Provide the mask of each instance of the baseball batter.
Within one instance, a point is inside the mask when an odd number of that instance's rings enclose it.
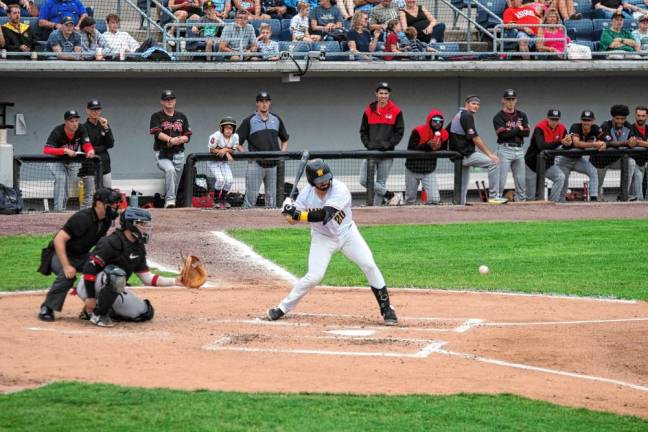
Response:
[[[388,291],[384,279],[373,258],[372,253],[352,219],[351,195],[346,185],[333,177],[331,170],[325,162],[320,159],[310,160],[305,169],[309,185],[300,192],[294,204],[288,198],[284,204],[283,211],[289,223],[293,224],[299,222],[311,222],[311,243],[307,274],[296,282],[291,292],[282,300],[278,306],[267,311],[267,319],[274,321],[282,317],[296,307],[301,298],[305,295],[323,279],[332,255],[339,250],[363,271],[377,300],[386,325],[397,325],[396,313],[390,303]]]

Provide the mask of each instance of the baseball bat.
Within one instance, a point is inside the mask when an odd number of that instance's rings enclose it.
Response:
[[[310,154],[308,150],[304,150],[302,154],[298,168],[289,196],[290,199],[295,200],[298,190],[297,186],[305,170],[307,164],[310,157]]]
[[[489,188],[486,188],[485,181],[482,180],[481,182],[483,191],[484,191],[484,202],[488,202],[488,201],[490,194]]]

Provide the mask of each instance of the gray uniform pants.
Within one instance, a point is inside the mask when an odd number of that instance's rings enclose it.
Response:
[[[435,172],[427,173],[415,173],[406,168],[406,204],[410,205],[416,203],[419,182],[421,183],[427,194],[427,199],[426,204],[439,203],[440,201],[440,195]]]
[[[386,183],[393,164],[393,159],[383,159],[381,160],[376,160],[376,176],[374,184],[374,194],[373,205],[378,206],[382,205],[384,197],[387,191]],[[363,160],[360,170],[360,183],[363,187],[367,188],[367,160]]]
[[[462,183],[461,200],[460,204],[465,204],[466,200],[470,177],[470,167],[479,167],[488,169],[489,189],[489,198],[493,199],[497,197],[497,191],[499,183],[499,175],[496,163],[483,153],[476,151],[470,155],[463,158]]]
[[[43,304],[55,311],[61,311],[67,294],[74,284],[76,277],[71,279],[67,279],[63,271],[63,267],[57,255],[53,254],[51,265],[52,272],[56,274],[56,278],[46,295],[46,298]],[[71,265],[75,267],[79,273],[88,258],[88,255],[84,255],[80,257],[74,257],[68,256]]]
[[[646,173],[646,165],[638,165],[638,163],[633,173],[632,180],[631,189],[630,189],[634,196],[636,196],[638,200],[644,200],[643,179]],[[638,193],[638,195],[634,194]]]
[[[497,154],[500,159],[499,170],[499,178],[498,197],[502,197],[506,183],[509,170],[509,167],[512,172],[515,186],[516,195],[516,201],[527,201],[527,195],[525,173],[526,167],[523,148],[508,146],[504,144],[499,144]]]
[[[565,175],[558,166],[553,165],[545,170],[545,177],[550,179],[553,183],[551,189],[549,200],[556,202],[560,202],[564,197],[562,194],[565,181]],[[526,188],[529,200],[535,200],[536,190],[536,181],[537,177],[536,172],[532,171],[530,168],[526,167]]]
[[[85,176],[81,179],[83,180],[84,190],[82,208],[88,208],[92,206],[92,199],[95,192],[96,188],[95,176]],[[102,176],[102,188],[112,188],[112,178],[111,173],[107,173]]]
[[[565,176],[565,180],[562,193],[561,194],[561,201],[564,200],[565,195],[569,186],[569,178],[571,171],[575,171],[587,175],[589,179],[589,197],[598,197],[598,176],[596,168],[587,160],[582,157],[575,158],[571,158],[564,156],[557,156],[555,160],[555,165],[559,167]]]
[[[245,208],[250,208],[255,207],[261,184],[263,181],[265,193],[265,208],[276,208],[277,174],[277,166],[264,168],[254,161],[250,161],[247,166],[245,178],[246,186],[245,196],[243,206]]]
[[[627,191],[629,198],[635,198],[640,199],[642,196],[642,187],[643,175],[641,171],[638,167],[634,158],[628,158],[627,183]],[[598,190],[599,196],[603,196],[603,186],[608,167],[597,168],[598,180]],[[635,177],[636,175],[639,181],[635,182]]]
[[[148,309],[146,303],[135,294],[126,287],[123,293],[120,294],[114,302],[112,306],[114,313],[123,318],[128,319],[134,319],[145,313]],[[99,299],[99,294],[106,284],[107,275],[102,271],[97,274],[97,278],[95,284],[95,298]],[[77,287],[77,294],[80,299],[84,301],[87,299],[87,294],[84,282],[82,278]]]
[[[184,152],[181,152],[174,155],[172,159],[160,159],[158,151],[156,153],[157,167],[164,172],[165,178],[165,202],[175,202],[177,192],[185,163]]]
[[[75,163],[48,163],[47,166],[54,178],[54,211],[58,212],[65,211],[66,209],[68,197],[68,190],[71,186],[75,182],[79,168],[79,165]]]

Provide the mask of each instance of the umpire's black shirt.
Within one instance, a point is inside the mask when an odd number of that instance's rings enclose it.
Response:
[[[111,225],[111,222],[107,217],[100,221],[97,216],[94,208],[87,208],[79,211],[72,216],[70,218],[61,229],[69,235],[70,239],[66,244],[66,251],[68,256],[79,257],[87,254],[94,245],[98,242],[100,238],[105,236]]]

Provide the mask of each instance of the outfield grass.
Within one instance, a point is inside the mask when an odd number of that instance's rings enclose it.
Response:
[[[200,391],[191,392],[160,389],[142,389],[103,385],[92,385],[68,382],[8,395],[0,395],[0,430],[25,431],[127,430],[132,431],[373,431],[564,431],[613,431],[618,432],[647,430],[648,422],[638,418],[563,407],[510,395],[394,396],[367,396],[312,394],[265,394]]]
[[[582,221],[454,224],[444,225],[398,225],[361,227],[361,230],[389,286],[493,290],[612,297],[648,300],[648,291],[645,287],[648,264],[642,253],[648,241],[648,220],[583,220]],[[232,235],[248,244],[260,254],[299,276],[306,272],[310,237],[308,229],[285,228],[264,230],[232,230]],[[364,276],[357,267],[340,254],[335,255],[322,284],[342,286],[361,286],[367,284]],[[479,275],[478,267],[482,264],[489,265],[491,272],[488,276]]]

